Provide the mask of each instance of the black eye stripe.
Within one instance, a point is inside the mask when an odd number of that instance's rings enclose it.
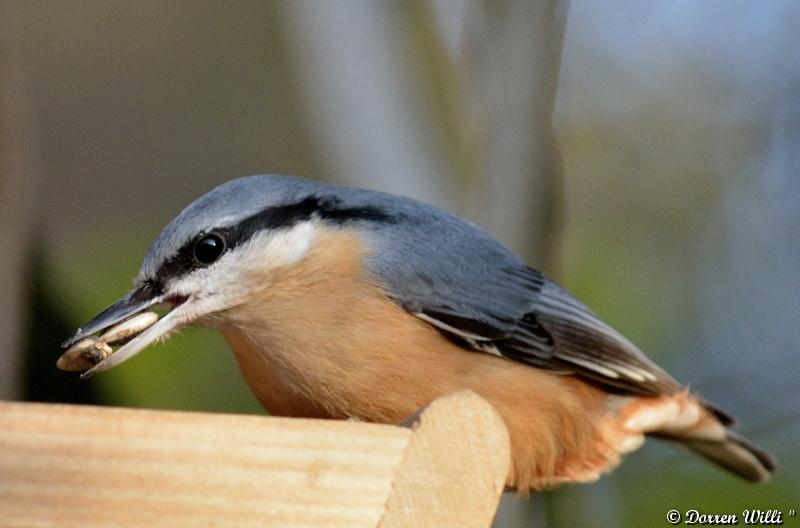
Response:
[[[295,203],[281,206],[268,207],[232,226],[212,229],[196,237],[179,249],[177,253],[163,263],[156,273],[156,281],[163,286],[170,278],[174,278],[209,264],[200,262],[195,258],[194,251],[195,244],[207,234],[215,233],[225,241],[225,251],[230,251],[250,239],[252,235],[265,229],[277,229],[290,227],[300,222],[316,217],[324,221],[340,225],[356,221],[363,221],[389,224],[398,221],[395,217],[379,207],[343,207],[336,197],[321,197],[311,196]]]

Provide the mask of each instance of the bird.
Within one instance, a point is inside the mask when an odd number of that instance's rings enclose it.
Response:
[[[533,268],[479,226],[442,209],[406,197],[283,175],[256,175],[229,180],[188,205],[161,232],[144,257],[132,290],[81,328],[63,344],[65,349],[159,305],[169,309],[162,317],[82,374],[87,378],[117,365],[180,328],[191,325],[212,328],[225,338],[249,387],[268,412],[278,416],[342,419],[398,424],[440,395],[469,388],[492,404],[508,427],[512,457],[506,486],[521,493],[551,488],[565,482],[590,482],[617,467],[624,455],[640,447],[648,436],[676,442],[748,481],[766,481],[776,468],[776,459],[732,430],[734,418],[682,385],[568,291]]]

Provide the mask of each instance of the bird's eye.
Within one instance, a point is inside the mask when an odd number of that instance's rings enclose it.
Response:
[[[195,243],[194,250],[194,256],[197,261],[202,264],[210,264],[217,260],[227,248],[224,240],[219,234],[211,233],[202,237]]]

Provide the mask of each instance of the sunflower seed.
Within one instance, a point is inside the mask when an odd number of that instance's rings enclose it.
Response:
[[[153,312],[144,312],[134,316],[111,328],[100,336],[100,340],[113,345],[126,340],[140,333],[155,323],[159,317],[157,313]]]
[[[68,349],[57,361],[57,368],[68,371],[79,371],[88,369],[94,366],[112,354],[113,350],[108,344],[99,338],[92,336],[84,339],[78,342]]]

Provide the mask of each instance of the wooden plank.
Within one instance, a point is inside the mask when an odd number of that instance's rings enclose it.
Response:
[[[471,391],[461,391],[438,398],[423,410],[412,425],[415,431],[393,482],[393,488],[380,528],[440,527],[477,528],[490,526],[496,512],[510,465],[510,444],[507,430],[500,416],[490,404]]]
[[[383,527],[456,526],[489,526],[508,470],[508,437],[501,420],[486,402],[472,393],[460,392],[436,400],[420,414],[415,429],[364,423],[62,405],[0,402],[0,525],[16,527],[136,527],[217,526],[376,527]]]
[[[118,526],[166,527],[179,526],[307,526],[376,527],[389,493],[392,479],[412,432],[398,427],[359,423],[76,406],[0,403],[0,510],[3,526],[44,526],[83,527]]]

